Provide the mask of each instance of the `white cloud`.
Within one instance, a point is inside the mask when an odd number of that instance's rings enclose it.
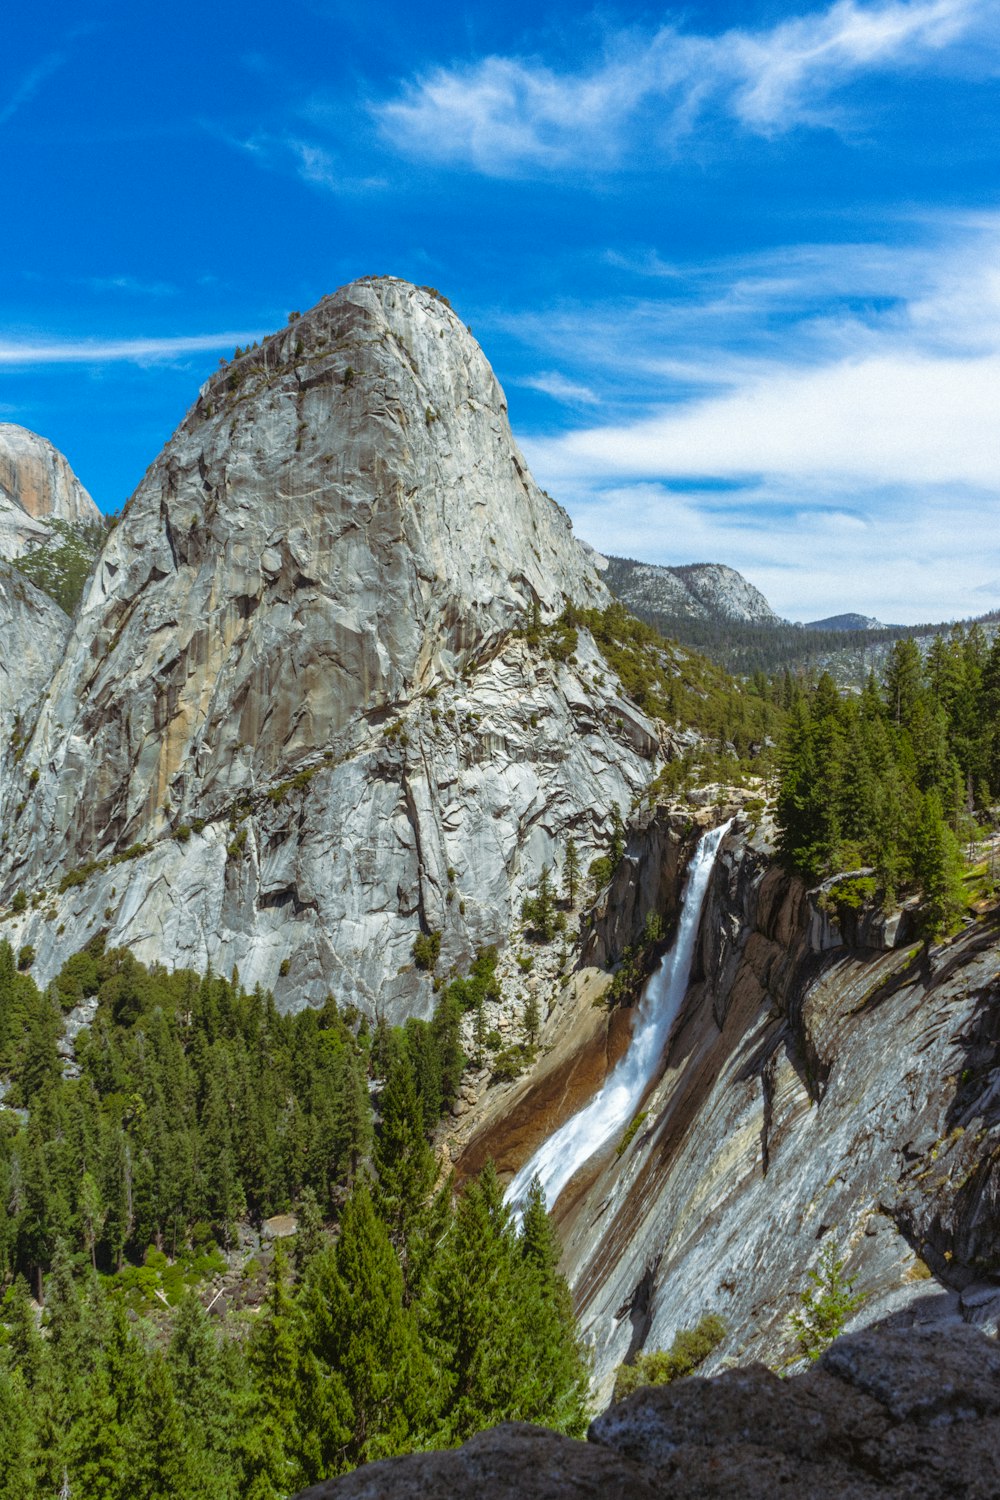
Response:
[[[589,386],[571,380],[558,372],[549,371],[522,378],[518,383],[522,386],[540,391],[558,401],[570,404],[583,405],[599,404],[601,399]]]
[[[511,325],[538,353],[558,350],[568,378],[586,382],[600,372],[604,409],[615,415],[567,431],[520,437],[538,480],[567,505],[581,534],[598,548],[672,563],[715,559],[745,570],[780,612],[799,619],[852,609],[902,623],[975,614],[995,602],[1000,555],[1000,216],[922,222],[903,246],[815,245],[702,265],[662,281],[662,299],[650,298],[643,254],[629,258],[642,275],[642,298],[592,310],[562,307],[552,320],[538,312]]]
[[[0,367],[20,367],[32,365],[53,365],[70,363],[99,364],[114,362],[129,362],[143,364],[165,361],[199,352],[227,349],[266,337],[269,331],[253,330],[158,338],[138,338],[115,340],[21,340],[0,339]]]
[[[339,157],[325,146],[299,135],[287,133],[273,134],[262,132],[246,137],[238,137],[219,130],[213,122],[204,121],[204,128],[229,146],[252,157],[261,166],[270,170],[292,171],[302,182],[340,195],[361,194],[384,189],[389,185],[386,179],[376,175],[358,176],[346,170]]]
[[[825,10],[784,21],[765,31],[731,30],[714,36],[684,33],[668,25],[644,40],[626,32],[610,39],[605,56],[579,72],[561,72],[537,59],[495,56],[433,70],[405,84],[400,94],[373,107],[384,135],[406,153],[499,176],[577,166],[592,171],[617,165],[640,124],[645,148],[666,150],[710,110],[723,111],[752,133],[770,137],[798,126],[836,123],[829,96],[862,73],[923,66],[996,14],[991,0],[896,0],[874,5],[838,0]]]
[[[179,289],[175,286],[161,281],[145,281],[127,274],[109,276],[81,278],[79,284],[85,285],[96,292],[122,292],[130,295],[159,297],[176,295]]]
[[[601,551],[667,564],[719,560],[737,568],[764,593],[779,615],[805,621],[851,610],[873,615],[893,624],[970,617],[1000,601],[1000,532],[981,496],[968,490],[902,489],[869,497],[863,513],[844,510],[845,495],[763,485],[732,493],[678,492],[649,482],[579,491],[569,505],[577,532]],[[535,474],[543,484],[549,478],[539,464]],[[569,498],[564,491],[554,491],[565,504]]]
[[[965,360],[891,356],[842,361],[814,370],[780,368],[754,379],[730,394],[684,403],[642,420],[575,432],[535,446],[538,461],[553,480],[616,474],[622,476],[708,475],[741,478],[757,475],[794,477],[802,481],[831,476],[876,484],[954,482],[1000,487],[1000,354]]]

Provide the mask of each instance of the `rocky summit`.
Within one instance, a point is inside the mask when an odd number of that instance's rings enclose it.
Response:
[[[13,558],[48,539],[53,521],[71,524],[100,522],[100,513],[63,456],[49,441],[15,424],[0,423],[0,557]]]
[[[673,620],[722,621],[756,625],[782,623],[762,593],[735,569],[718,563],[664,566],[611,556],[602,571],[607,584],[629,609],[643,616],[660,616]]]
[[[576,542],[566,513],[536,487],[510,431],[503,394],[478,344],[438,294],[388,277],[353,283],[216,373],[142,482],[104,548],[64,646],[55,639],[21,667],[19,743],[4,750],[0,796],[8,838],[0,867],[3,898],[44,893],[11,936],[33,945],[42,982],[99,928],[146,959],[230,970],[275,989],[278,1004],[303,1004],[334,989],[341,1000],[399,1015],[430,1006],[430,981],[413,974],[414,938],[439,932],[445,961],[467,960],[478,944],[503,938],[523,895],[572,829],[584,856],[596,849],[614,803],[625,808],[654,775],[663,735],[634,707],[593,650],[561,663],[530,654],[517,631],[555,618],[569,601],[585,606],[607,601],[589,549]]]

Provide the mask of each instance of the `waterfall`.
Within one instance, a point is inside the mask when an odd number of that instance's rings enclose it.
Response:
[[[539,1177],[548,1209],[552,1208],[565,1186],[584,1163],[631,1122],[646,1091],[658,1072],[669,1035],[687,990],[703,904],[719,846],[732,821],[703,835],[688,866],[675,941],[648,981],[638,1009],[630,1045],[593,1099],[544,1141],[512,1181],[505,1196],[507,1202],[516,1208],[523,1202],[533,1177]]]

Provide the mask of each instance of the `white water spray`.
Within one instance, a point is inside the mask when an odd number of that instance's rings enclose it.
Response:
[[[674,944],[649,980],[641,999],[630,1045],[592,1101],[547,1138],[512,1181],[504,1198],[516,1209],[523,1203],[533,1177],[538,1176],[549,1210],[578,1169],[609,1140],[629,1125],[645,1092],[659,1068],[668,1037],[686,994],[704,899],[720,843],[731,825],[731,821],[702,836],[689,865],[682,898],[680,917]]]

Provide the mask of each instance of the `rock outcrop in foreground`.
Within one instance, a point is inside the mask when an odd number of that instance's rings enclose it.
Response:
[[[528,1424],[509,1423],[478,1435],[458,1450],[416,1455],[369,1465],[346,1477],[310,1488],[299,1500],[453,1500],[457,1496],[488,1494],[492,1500],[682,1500],[772,1500],[778,1493],[810,1500],[862,1500],[891,1495],[912,1500],[997,1500],[1000,1441],[1000,1344],[973,1330],[958,1328],[945,1331],[872,1330],[841,1339],[808,1371],[784,1381],[762,1365],[729,1371],[709,1380],[691,1378],[668,1386],[643,1388],[593,1421],[586,1444]]]

